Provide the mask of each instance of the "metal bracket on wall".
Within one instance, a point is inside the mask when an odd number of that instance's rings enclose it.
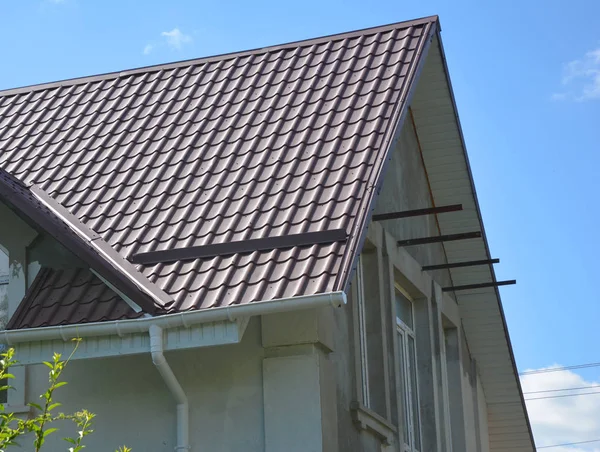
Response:
[[[456,234],[444,235],[411,239],[397,241],[397,246],[409,246],[426,244],[460,240],[477,238],[481,238],[481,232],[477,231],[475,232],[462,233]]]
[[[454,204],[456,205],[451,205],[419,209],[395,212],[386,213],[382,214],[376,214],[372,216],[372,221],[380,221],[403,218],[435,214],[459,211],[463,210],[462,204]]]
[[[486,259],[484,260],[479,260],[459,262],[442,264],[432,265],[427,265],[422,267],[422,271],[439,270],[443,269],[447,269],[467,267],[499,263],[501,261],[498,259]]]
[[[516,284],[516,280],[508,280],[504,281],[499,281],[484,283],[466,285],[447,287],[442,288],[442,292],[458,291],[483,288],[503,286],[506,285],[511,285]]]

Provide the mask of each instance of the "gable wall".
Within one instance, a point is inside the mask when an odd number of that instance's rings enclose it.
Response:
[[[408,114],[393,151],[385,173],[383,185],[375,204],[374,214],[402,211],[432,207],[431,197],[426,174],[420,154],[419,143],[414,127],[411,115]],[[439,235],[434,215],[420,216],[394,220],[386,220],[379,223],[396,239],[401,240]],[[405,247],[407,252],[423,265],[437,264],[445,262],[444,250],[441,244],[430,244],[425,245]],[[433,274],[434,279],[442,285],[450,285],[449,272],[439,271]]]
[[[446,295],[458,315],[452,324],[460,344],[455,357],[456,381],[460,388],[449,388],[443,339],[444,333],[441,318],[435,319],[443,309],[437,305],[431,290],[428,296],[417,300],[426,322],[417,333],[431,338],[429,343],[421,344],[420,349],[431,354],[421,362],[422,381],[420,395],[423,447],[427,450],[449,451],[449,442],[455,449],[475,452],[489,450],[485,396],[461,326],[460,312],[451,293]],[[390,446],[384,446],[379,435],[368,428],[357,428],[352,422],[350,403],[361,399],[356,334],[356,310],[351,298],[355,296],[356,275],[349,293],[350,300],[346,308],[336,311],[335,338],[339,338],[331,357],[335,365],[338,383],[338,433],[341,450],[371,451],[400,450],[397,441]],[[418,140],[411,115],[408,114],[387,167],[381,191],[377,199],[374,214],[425,208],[432,206],[429,186],[420,153]],[[374,270],[371,259],[364,278],[369,279],[368,274],[377,271],[382,281],[389,277],[387,266],[391,257],[387,255],[386,247],[395,247],[396,240],[439,235],[435,216],[421,216],[412,218],[381,221],[376,225],[389,240],[382,244],[380,267]],[[412,277],[426,279],[439,288],[453,285],[448,271],[420,272],[420,266],[448,262],[441,244],[431,244],[397,249],[398,253],[417,270],[400,267],[400,280],[405,278],[409,286],[415,281]],[[387,350],[379,356],[387,359],[388,376],[389,414],[379,409],[377,413],[397,429],[402,430],[401,412],[396,416],[395,388],[394,347],[395,328],[391,312],[384,309],[383,327]],[[380,296],[371,291],[366,295],[367,309],[377,309],[377,319],[383,309],[374,307],[378,297],[383,297],[383,306],[392,304],[391,297],[385,288]],[[458,391],[460,401],[456,406],[444,405],[444,391]],[[459,442],[454,441],[447,423],[450,417],[461,417],[461,422],[453,424],[460,434],[454,436]],[[365,246],[372,254],[378,245],[368,239]],[[381,366],[381,381],[385,381],[382,361],[368,366]]]

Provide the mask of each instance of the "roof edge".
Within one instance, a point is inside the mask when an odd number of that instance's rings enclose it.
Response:
[[[235,321],[254,316],[326,307],[340,307],[346,304],[347,300],[345,292],[338,291],[311,295],[299,296],[231,306],[226,306],[168,314],[152,317],[96,322],[81,324],[64,325],[1,331],[0,336],[10,347],[17,344],[38,341],[59,340],[68,341],[73,338],[93,337],[130,334],[146,332],[152,324],[167,329],[182,327],[205,323],[223,321]]]
[[[379,165],[375,165],[372,171],[376,173],[374,178],[369,176],[369,180],[373,180],[373,185],[367,188],[368,194],[364,203],[359,209],[354,230],[349,233],[350,237],[357,239],[349,244],[351,248],[350,257],[346,262],[342,262],[340,275],[336,281],[334,288],[346,291],[351,279],[358,257],[358,251],[362,249],[367,235],[367,231],[375,206],[375,202],[382,186],[387,166],[391,159],[393,148],[399,137],[410,103],[415,91],[418,79],[423,67],[433,38],[439,28],[438,16],[429,16],[429,20],[419,23],[427,23],[427,29],[422,35],[417,50],[416,63],[410,68],[405,91],[401,93],[398,103],[390,121],[390,125],[383,140],[381,148],[385,149],[384,155],[380,157]]]
[[[448,84],[450,96],[458,129],[459,137],[461,142],[470,184],[473,196],[477,214],[481,229],[482,237],[487,255],[491,260],[491,254],[486,234],[474,180],[470,163],[466,147],[466,142],[464,136],[453,89],[440,30],[438,29],[436,33],[438,40],[440,53],[444,69],[444,74]],[[535,442],[531,425],[520,381],[512,344],[500,295],[499,288],[494,288],[498,304],[502,325],[507,341],[508,349],[512,365],[527,426],[532,445],[535,451]],[[490,271],[493,281],[497,281],[493,265],[489,265]]]
[[[94,75],[78,77],[0,90],[0,97],[8,96],[39,91],[47,89],[79,85],[98,81],[116,79],[142,73],[150,73],[198,64],[202,64],[214,61],[231,59],[242,56],[273,52],[274,51],[306,45],[311,45],[329,41],[335,38],[344,39],[365,34],[369,32],[380,32],[398,28],[403,28],[430,23],[439,23],[439,18],[436,14],[412,20],[393,23],[385,25],[365,28],[348,32],[336,33],[316,38],[312,38],[263,47],[191,59],[115,71]]]

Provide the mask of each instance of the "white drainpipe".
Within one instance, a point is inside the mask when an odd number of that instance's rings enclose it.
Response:
[[[184,452],[190,450],[189,439],[189,409],[187,397],[166,359],[163,352],[163,332],[162,328],[156,325],[149,325],[150,347],[152,360],[170,391],[177,404],[176,410],[177,422],[177,443],[175,450]]]

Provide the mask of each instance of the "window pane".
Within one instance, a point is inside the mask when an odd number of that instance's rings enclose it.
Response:
[[[410,427],[409,422],[410,416],[410,412],[407,395],[406,374],[406,363],[404,350],[405,350],[404,336],[399,333],[398,337],[400,379],[400,395],[403,413],[403,421],[404,425],[403,436],[404,443],[410,445]]]
[[[410,372],[410,383],[412,403],[412,416],[413,430],[414,446],[417,450],[421,450],[420,437],[420,426],[419,411],[418,409],[419,405],[417,385],[416,359],[415,354],[415,343],[414,338],[408,336],[408,349]]]
[[[412,302],[401,293],[400,291],[396,290],[396,314],[399,319],[412,329],[413,327]]]

